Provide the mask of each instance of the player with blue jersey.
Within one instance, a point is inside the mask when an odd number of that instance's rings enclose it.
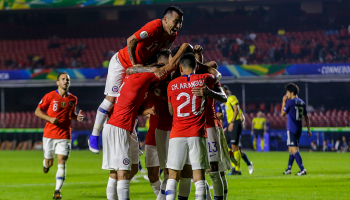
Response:
[[[286,94],[283,98],[282,103],[282,108],[281,115],[283,116],[287,115],[287,144],[289,151],[289,161],[287,170],[282,174],[291,174],[292,165],[295,159],[300,169],[300,170],[296,175],[300,176],[307,174],[306,170],[303,165],[302,159],[300,154],[298,146],[301,134],[302,134],[302,121],[303,117],[305,117],[307,128],[307,134],[310,138],[311,134],[310,127],[310,123],[305,103],[298,97],[299,89],[297,85],[293,83],[290,83],[285,86]]]

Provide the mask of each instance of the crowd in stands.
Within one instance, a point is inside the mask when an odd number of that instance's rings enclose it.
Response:
[[[348,137],[344,135],[340,138],[337,138],[334,144],[332,144],[332,142],[328,140],[324,140],[322,144],[322,145],[317,146],[316,142],[314,141],[311,142],[310,148],[309,152],[315,152],[319,151],[328,152],[341,152],[345,153],[346,152],[350,152],[350,146],[349,148],[350,141],[350,137]]]

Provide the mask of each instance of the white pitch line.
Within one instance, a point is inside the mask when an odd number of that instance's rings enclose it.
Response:
[[[5,187],[28,187],[41,186],[52,185],[56,185],[56,183],[42,183],[40,184],[24,184],[8,185],[0,185],[0,188]],[[96,184],[107,183],[105,182],[68,182],[64,183],[64,185],[68,185],[81,184]]]

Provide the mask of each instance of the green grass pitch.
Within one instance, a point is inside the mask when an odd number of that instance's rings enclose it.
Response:
[[[308,171],[308,175],[302,177],[298,177],[291,175],[286,176],[282,174],[286,167],[288,159],[288,152],[282,152],[261,153],[253,152],[246,152],[251,161],[254,163],[255,170],[253,175],[249,175],[246,164],[242,161],[242,176],[228,176],[229,192],[228,200],[241,199],[247,200],[252,199],[266,199],[270,200],[291,199],[298,199],[302,200],[311,199],[338,199],[350,199],[350,154],[342,153],[315,153],[303,152],[301,153],[305,166]],[[42,172],[42,167],[43,153],[40,151],[0,151],[0,200],[45,200],[52,199],[55,185],[55,176],[57,168],[56,162],[47,175]],[[62,199],[67,200],[81,200],[106,199],[105,193],[109,172],[101,169],[102,159],[102,155],[95,155],[88,151],[73,151],[67,165],[67,175],[65,183],[62,190]],[[155,196],[148,182],[142,178],[141,174],[137,174],[136,182],[131,182],[131,199],[144,200],[156,200]],[[294,175],[299,169],[295,162],[292,171]],[[194,186],[192,183],[192,190],[190,199],[194,199]],[[144,157],[140,158],[144,161]]]

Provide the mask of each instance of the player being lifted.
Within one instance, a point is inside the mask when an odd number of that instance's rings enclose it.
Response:
[[[215,76],[211,74],[195,74],[197,64],[195,56],[192,54],[184,54],[180,61],[180,70],[181,76],[175,79],[169,83],[168,90],[169,111],[173,116],[173,124],[170,136],[169,145],[168,158],[173,158],[167,160],[167,168],[169,168],[169,178],[166,189],[166,200],[175,200],[177,191],[177,185],[180,178],[181,171],[193,171],[193,178],[196,189],[196,200],[204,200],[206,195],[205,182],[205,170],[210,168],[209,163],[205,125],[206,103],[206,97],[198,97],[192,94],[192,88],[206,84],[209,88],[213,88],[214,84],[221,79],[221,74],[215,70]],[[211,92],[206,95],[216,98],[216,96]]]
[[[302,132],[302,120],[304,116],[306,122],[307,128],[307,135],[310,137],[312,134],[310,130],[310,121],[308,115],[307,109],[306,108],[306,104],[298,97],[299,89],[297,85],[293,83],[290,83],[285,86],[286,94],[283,98],[282,102],[282,106],[281,115],[283,116],[287,115],[287,144],[289,151],[289,156],[288,169],[282,174],[291,174],[291,169],[295,158],[300,170],[296,175],[300,176],[308,174],[303,165],[302,159],[298,149],[299,142]]]
[[[67,72],[63,72],[58,75],[57,80],[58,89],[47,93],[40,102],[35,111],[36,116],[47,121],[44,131],[43,138],[43,149],[44,153],[43,168],[44,173],[48,173],[49,169],[53,165],[55,154],[57,154],[58,163],[58,167],[56,175],[56,186],[53,199],[61,199],[61,191],[66,175],[66,163],[69,157],[71,149],[71,120],[76,120],[79,122],[83,122],[83,116],[80,109],[79,114],[75,113],[77,102],[77,97],[68,92],[70,84],[70,78]],[[46,111],[46,114],[43,112]]]
[[[105,98],[98,108],[92,134],[89,139],[89,149],[94,153],[99,153],[98,138],[100,132],[109,112],[112,108],[117,95],[126,72],[126,69],[136,64],[145,64],[150,58],[158,53],[162,49],[169,49],[172,45],[177,35],[177,31],[181,28],[183,19],[183,13],[180,8],[173,6],[166,8],[162,19],[156,19],[148,23],[128,38],[126,47],[115,54],[111,59],[108,69],[108,73],[105,88]],[[151,68],[139,68],[139,72],[152,72],[160,79],[166,72],[155,67]]]

